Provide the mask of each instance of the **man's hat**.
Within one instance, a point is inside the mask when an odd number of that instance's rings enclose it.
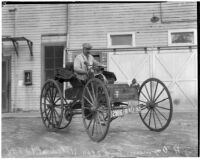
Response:
[[[83,48],[92,49],[92,45],[88,43],[83,43],[82,46]]]

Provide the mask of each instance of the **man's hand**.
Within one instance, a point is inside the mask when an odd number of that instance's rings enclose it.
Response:
[[[94,70],[92,69],[90,69],[87,74],[89,78],[93,78],[94,76]]]
[[[88,68],[89,64],[86,60],[84,63]]]

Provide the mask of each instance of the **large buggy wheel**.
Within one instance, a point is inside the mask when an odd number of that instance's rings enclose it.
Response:
[[[45,126],[48,130],[53,131],[60,128],[61,122],[62,122],[64,106],[63,108],[63,98],[62,93],[59,86],[55,80],[50,79],[48,80],[47,80],[42,89],[40,99],[40,107],[41,117],[43,122]]]
[[[139,113],[142,121],[150,130],[159,132],[167,128],[171,120],[172,116],[173,108],[171,96],[168,89],[167,88],[163,82],[158,79],[154,78],[150,78],[145,81],[142,84],[139,91],[139,104],[141,108],[141,112]]]
[[[109,97],[107,89],[102,81],[98,79],[94,78],[88,81],[85,86],[83,91],[82,98],[82,113],[84,126],[86,130],[89,137],[94,141],[99,142],[103,140],[107,134],[110,124],[110,120],[111,110]]]

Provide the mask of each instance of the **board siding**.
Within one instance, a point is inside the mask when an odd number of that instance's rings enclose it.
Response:
[[[69,32],[70,49],[76,49],[81,48],[81,43],[88,42],[92,44],[94,48],[107,48],[107,34],[114,32],[135,32],[135,47],[146,47],[151,50],[155,50],[157,46],[168,46],[168,30],[179,29],[197,29],[197,6],[196,2],[167,2],[163,3],[148,3],[148,5],[141,3],[102,4],[72,4],[69,9],[70,11],[69,21],[70,25]],[[197,110],[197,89],[196,85],[197,81],[197,71],[193,70],[186,74],[182,74],[181,79],[170,79],[171,82],[175,82],[178,83],[169,88],[172,93],[174,106],[174,111],[193,111]],[[140,71],[141,68],[136,68],[135,64],[131,65],[133,69],[131,73],[130,72],[125,76],[136,75],[135,79],[138,79],[140,83],[152,75],[158,77],[165,82],[166,71],[165,73],[157,63],[149,65],[147,60],[145,67],[145,69]],[[167,59],[165,66],[172,67],[171,70],[177,71],[176,65],[170,66],[170,62],[179,59],[179,63],[183,63],[188,53],[188,49],[184,50],[175,50],[170,50],[162,51],[165,55],[177,58],[172,60]],[[142,52],[141,55],[131,55],[129,60],[136,63],[141,60]],[[161,19],[156,23],[152,23],[151,20],[153,14]],[[125,67],[128,62],[123,61],[124,57],[117,62]],[[104,61],[113,65],[111,57],[109,57]],[[194,63],[188,63],[189,67],[195,68],[198,66]],[[153,67],[158,67],[152,72],[147,72]],[[117,67],[112,67],[112,71],[119,71]],[[197,61],[197,56],[194,56],[194,61]],[[162,12],[160,12],[160,7],[162,7]],[[130,51],[129,53],[133,53],[136,51]],[[148,52],[148,54],[152,54],[154,52]],[[193,50],[195,55],[198,53]],[[126,72],[128,68],[123,70]],[[176,77],[174,74],[172,78]],[[181,80],[185,82],[178,82]],[[111,54],[108,51],[107,54]],[[134,56],[134,59],[130,59]]]
[[[66,18],[67,10],[66,4],[33,4],[35,5],[27,4],[19,5],[7,5],[2,8],[2,16],[3,36],[25,37],[33,42],[33,57],[30,56],[29,48],[25,42],[19,42],[19,55],[17,56],[15,52],[11,43],[6,44],[6,47],[3,47],[3,51],[10,50],[12,51],[11,56],[12,56],[11,67],[11,105],[12,111],[23,110],[39,110],[40,94],[41,89],[42,85],[41,80],[42,75],[41,68],[43,62],[42,55],[42,45],[41,36],[45,34],[62,34],[66,33]],[[32,80],[33,85],[25,86],[23,82],[24,78],[23,74],[25,70],[32,70]],[[11,13],[7,10],[16,8],[16,12],[14,13]],[[14,23],[14,15],[15,14],[15,26]],[[66,43],[66,40],[62,42]],[[54,41],[56,44],[56,39]]]
[[[197,21],[191,22],[183,21],[182,23],[176,22],[171,23],[167,24],[165,23],[161,23],[161,20],[156,23],[152,23],[150,20],[152,17],[154,15],[160,18],[160,3],[148,3],[148,5],[144,3],[113,3],[115,4],[110,3],[102,4],[104,3],[93,4],[89,4],[70,4],[69,10],[70,10],[69,20],[70,26],[69,25],[70,35],[70,48],[75,49],[80,48],[83,42],[90,42],[94,47],[99,48],[103,48],[107,47],[107,34],[113,32],[135,32],[136,40],[136,46],[140,46],[149,47],[163,45],[168,45],[168,30],[173,29],[178,29],[197,28]],[[183,5],[185,3],[179,3],[165,2],[167,3],[162,3],[163,21],[177,20],[178,21],[183,20],[183,16],[187,19],[197,19],[196,12],[197,8],[195,2]],[[165,18],[172,12],[171,18]],[[185,11],[185,9],[190,9],[189,11]],[[189,17],[188,12],[190,12]]]
[[[90,42],[95,48],[107,48],[107,34],[114,32],[135,32],[136,47],[145,47],[168,46],[168,30],[175,29],[197,29],[196,2],[166,2],[161,4],[162,10],[162,17],[163,23],[161,23],[161,19],[156,23],[152,23],[151,19],[153,15],[161,18],[160,11],[160,3],[148,3],[148,5],[144,3],[70,3],[69,6],[68,24],[69,32],[69,44],[68,48],[73,49],[80,49],[83,42]],[[26,110],[34,109],[38,111],[39,107],[40,92],[42,84],[41,80],[42,74],[43,58],[42,52],[43,46],[41,36],[45,34],[61,34],[66,33],[67,23],[67,4],[22,4],[14,5],[5,5],[2,9],[2,32],[3,36],[23,36],[33,41],[33,57],[30,56],[28,46],[23,42],[19,42],[19,56],[16,55],[11,44],[3,45],[3,52],[11,52],[12,59],[11,64],[11,107],[13,110],[19,108]],[[20,81],[23,80],[23,70],[32,70],[33,76],[33,85],[29,86],[20,85]],[[103,63],[108,63],[107,52],[103,52],[102,58]],[[17,8],[16,12],[10,12],[7,10]]]

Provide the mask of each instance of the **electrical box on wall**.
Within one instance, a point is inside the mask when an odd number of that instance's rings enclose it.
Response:
[[[32,85],[32,70],[25,70],[24,73],[24,84],[27,85]]]

